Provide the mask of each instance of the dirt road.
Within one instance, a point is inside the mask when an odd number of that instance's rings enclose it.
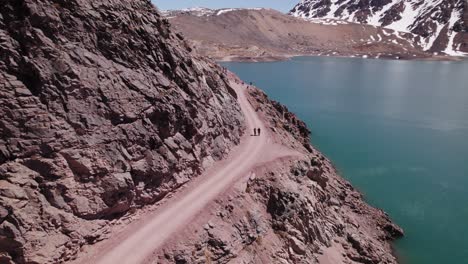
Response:
[[[246,176],[253,167],[259,163],[285,156],[291,156],[298,153],[273,144],[263,123],[246,98],[246,85],[233,83],[232,84],[238,95],[238,100],[246,119],[247,131],[242,139],[240,144],[229,157],[221,162],[205,175],[205,179],[186,189],[176,199],[172,199],[162,208],[158,209],[150,216],[133,226],[129,230],[111,238],[93,252],[85,252],[86,257],[77,261],[79,263],[97,263],[104,264],[127,263],[145,263],[149,261],[151,254],[165,242],[171,235],[180,230],[209,203],[241,177]],[[262,136],[252,136],[254,127],[261,128]]]

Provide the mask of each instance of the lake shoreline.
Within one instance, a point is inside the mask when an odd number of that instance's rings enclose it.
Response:
[[[366,59],[389,60],[412,61],[445,61],[449,62],[466,60],[468,58],[462,57],[447,56],[437,55],[424,57],[424,56],[411,57],[411,56],[404,57],[398,58],[390,56],[386,56],[370,55],[363,54],[357,55],[334,55],[326,54],[328,55],[314,54],[304,54],[292,55],[285,54],[281,55],[254,56],[227,55],[223,57],[212,57],[211,59],[221,63],[226,62],[247,62],[251,63],[260,62],[276,62],[287,61],[299,57],[321,57],[344,58],[362,58]]]

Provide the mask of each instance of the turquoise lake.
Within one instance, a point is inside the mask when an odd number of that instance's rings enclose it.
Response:
[[[458,62],[371,60],[353,58],[309,57],[300,57],[289,61],[264,63],[222,63],[247,82],[251,81],[274,99],[283,103],[307,123],[312,132],[311,142],[332,160],[342,175],[364,194],[369,203],[385,210],[397,224],[404,228],[406,236],[394,244],[402,263],[415,264],[459,264],[468,263],[468,61]]]

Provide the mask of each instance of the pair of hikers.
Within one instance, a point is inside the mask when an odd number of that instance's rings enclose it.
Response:
[[[260,136],[261,132],[261,129],[259,128],[254,128],[254,136]]]

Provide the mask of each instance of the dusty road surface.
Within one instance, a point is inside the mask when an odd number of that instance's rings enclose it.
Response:
[[[246,119],[247,130],[238,147],[224,160],[213,166],[200,181],[194,180],[192,185],[182,191],[154,212],[126,228],[117,234],[113,235],[107,240],[83,252],[83,256],[77,259],[75,263],[95,263],[104,264],[127,263],[143,263],[150,262],[151,254],[157,249],[172,235],[181,230],[210,202],[223,192],[237,180],[249,174],[250,170],[256,165],[282,157],[299,155],[299,153],[281,146],[273,144],[266,128],[248,101],[246,95],[246,85],[232,82],[233,87],[238,95],[238,100]],[[261,128],[261,136],[252,136],[254,127]]]

